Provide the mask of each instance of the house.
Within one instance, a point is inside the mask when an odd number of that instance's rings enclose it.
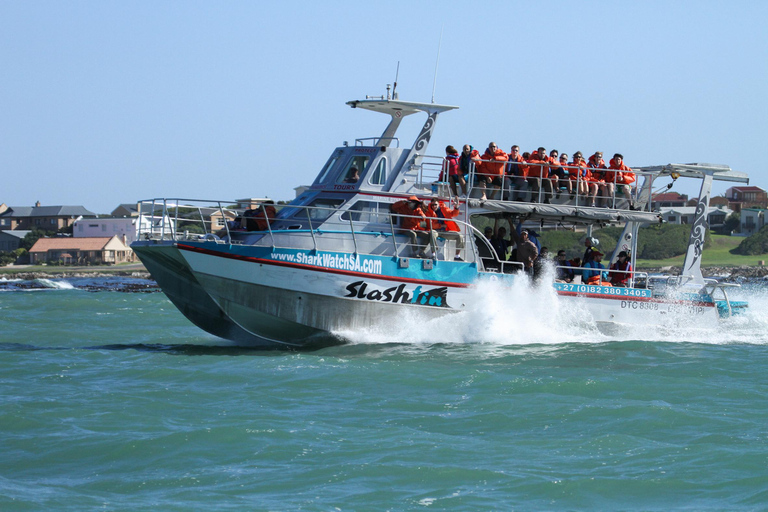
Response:
[[[4,231],[0,231],[0,251],[4,251],[8,252],[13,251],[19,248],[22,240],[28,234],[32,232],[28,230],[6,230]]]
[[[766,223],[765,218],[767,209],[763,208],[742,208],[741,212],[740,225],[741,234],[748,236],[753,234],[760,230]]]
[[[243,199],[237,199],[236,201],[238,209],[244,209],[244,210],[257,208],[260,204],[272,200],[268,198],[245,198]]]
[[[768,208],[768,194],[762,188],[755,186],[735,186],[726,190],[725,196],[729,201],[729,206],[737,212],[744,208]]]
[[[661,208],[674,207],[685,207],[688,200],[688,196],[684,194],[680,194],[676,192],[666,192],[666,193],[653,194],[651,208],[655,211]]]
[[[680,207],[661,208],[660,213],[663,221],[672,224],[692,224],[694,220],[697,207],[691,206],[682,206]],[[730,209],[723,207],[715,207],[709,206],[707,214],[707,222],[710,229],[715,229],[723,225],[727,216],[734,212]]]
[[[176,222],[167,215],[164,217],[143,215],[139,217],[128,217],[114,218],[108,217],[93,219],[79,219],[73,225],[73,237],[77,238],[110,237],[116,235],[122,238],[127,245],[137,240],[140,233],[152,233],[156,235],[175,232]]]
[[[34,207],[18,207],[10,206],[0,214],[0,230],[30,230],[35,228],[53,231],[72,225],[77,218],[95,218],[97,215],[81,206],[41,206],[38,201]]]
[[[227,221],[234,221],[238,215],[236,213],[230,210],[222,210],[216,209],[209,214],[209,232],[215,233],[220,230],[225,229]]]
[[[107,218],[85,219],[76,220],[73,226],[73,237],[78,238],[90,238],[109,237],[117,235],[129,245],[137,239],[137,226],[139,219],[127,217],[119,218]]]
[[[137,217],[139,214],[139,203],[127,203],[125,204],[121,204],[110,213],[111,217]]]
[[[132,250],[125,244],[121,238],[116,235],[111,237],[98,237],[84,238],[64,237],[40,238],[29,251],[30,263],[35,264],[58,262],[71,265],[102,264],[112,264],[135,261],[135,256]]]

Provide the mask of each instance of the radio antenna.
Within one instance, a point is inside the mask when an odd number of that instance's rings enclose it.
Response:
[[[441,26],[441,30],[436,61],[435,72],[433,81],[432,100],[433,105],[435,101],[435,91],[437,75],[439,60],[441,45],[442,38],[444,25]]]
[[[399,68],[400,62],[399,60],[397,64],[396,77],[394,83],[394,85],[392,91],[393,99],[397,101],[397,96],[396,92],[397,82],[399,75]]]

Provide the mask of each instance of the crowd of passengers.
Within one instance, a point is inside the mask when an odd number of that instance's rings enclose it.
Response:
[[[598,240],[588,236],[585,240],[586,249],[583,257],[567,261],[565,250],[558,250],[556,262],[550,261],[548,249],[539,245],[537,232],[522,227],[521,221],[516,227],[511,217],[505,216],[509,226],[509,230],[499,224],[499,218],[495,220],[493,227],[487,226],[483,232],[488,243],[477,241],[477,247],[485,269],[493,271],[521,271],[538,280],[546,265],[555,265],[555,278],[557,282],[572,283],[580,274],[582,283],[607,286],[626,286],[632,272],[627,251],[620,252],[616,261],[609,271],[602,263],[603,253],[597,249]],[[460,262],[464,243],[458,225],[450,220],[460,214],[457,197],[452,208],[436,198],[431,198],[428,203],[423,202],[414,195],[405,200],[398,201],[391,206],[392,212],[400,215],[401,229],[409,235],[409,245],[413,257],[422,258],[430,257],[427,252],[432,251],[431,257],[437,257],[437,237],[455,241],[455,260]],[[508,268],[504,268],[505,263],[513,263]],[[496,254],[490,253],[488,245]]]
[[[505,152],[492,141],[482,155],[470,145],[465,144],[460,154],[452,145],[446,146],[446,155],[439,181],[445,181],[446,176],[454,196],[459,196],[459,186],[464,196],[468,193],[471,171],[474,166],[474,186],[482,190],[482,199],[496,199],[499,192],[502,200],[524,200],[526,187],[531,193],[531,201],[537,199],[543,190],[543,203],[550,204],[553,194],[557,200],[564,190],[572,199],[576,194],[588,200],[588,206],[608,207],[618,191],[628,200],[630,209],[635,210],[632,195],[632,184],[636,181],[634,173],[624,162],[624,156],[616,152],[607,166],[603,158],[603,152],[597,151],[586,161],[580,151],[574,152],[572,161],[568,163],[568,155],[553,148],[548,155],[544,146],[531,153],[525,152],[521,154],[519,146],[513,145],[509,153]],[[512,184],[512,191],[508,191],[508,184]]]
[[[565,250],[561,249],[557,253],[556,260],[552,261],[547,247],[541,247],[536,232],[529,229],[523,229],[520,222],[516,227],[508,217],[509,230],[500,225],[497,218],[493,227],[487,226],[483,232],[495,255],[483,254],[483,244],[477,244],[486,270],[508,271],[504,266],[505,262],[517,262],[517,269],[512,267],[512,271],[521,270],[536,280],[540,278],[547,266],[555,266],[555,281],[565,283],[578,281],[577,277],[581,276],[581,283],[593,285],[626,287],[631,276],[632,269],[628,253],[622,250],[618,255],[616,261],[608,270],[602,262],[603,254],[597,247],[600,241],[588,235],[585,239],[585,251],[582,258],[567,259]]]

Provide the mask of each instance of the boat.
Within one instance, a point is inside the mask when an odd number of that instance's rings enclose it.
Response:
[[[593,226],[623,225],[622,235],[607,264],[615,262],[621,250],[628,252],[634,267],[639,227],[662,222],[659,213],[650,210],[653,188],[666,180],[697,179],[701,186],[682,273],[675,275],[650,275],[634,271],[625,287],[579,282],[547,282],[559,299],[580,308],[598,325],[657,324],[666,318],[693,318],[697,325],[722,321],[745,309],[748,304],[729,299],[731,285],[703,277],[700,267],[712,181],[748,182],[748,177],[721,164],[668,164],[634,169],[633,206],[627,198],[609,197],[603,207],[594,207],[577,186],[573,196],[566,193],[544,197],[544,187],[518,187],[523,200],[510,200],[515,180],[505,180],[496,199],[486,198],[472,183],[477,166],[471,164],[468,193],[456,196],[444,179],[445,157],[426,154],[440,115],[459,107],[447,105],[402,101],[388,90],[386,95],[347,102],[351,108],[387,115],[390,121],[380,136],[359,139],[334,149],[311,185],[286,205],[228,200],[157,198],[141,201],[141,214],[161,221],[146,223],[154,228],[141,233],[131,246],[168,298],[193,324],[216,336],[261,348],[305,349],[345,343],[343,333],[390,323],[408,311],[427,321],[466,310],[477,297],[471,292],[483,281],[507,285],[529,278],[518,263],[501,260],[477,226],[502,218],[512,226],[542,229],[570,226],[591,237]],[[431,230],[425,257],[413,249],[414,235],[401,227],[406,215],[393,213],[393,204],[410,199],[425,201],[435,198],[458,207],[459,215],[453,219],[463,242]],[[403,119],[418,113],[427,117],[413,144],[401,147],[396,135]]]

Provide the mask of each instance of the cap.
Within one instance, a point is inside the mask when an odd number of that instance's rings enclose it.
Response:
[[[408,196],[408,201],[412,201],[419,202],[419,201],[418,197],[414,196],[410,196],[409,198]]]
[[[618,255],[618,257],[629,257],[627,252],[625,251],[621,251]]]
[[[594,256],[598,256],[598,255],[602,257],[604,254],[599,251],[593,248],[592,253]]]

